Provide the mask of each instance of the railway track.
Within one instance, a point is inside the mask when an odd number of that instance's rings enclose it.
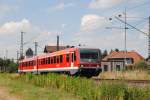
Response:
[[[150,86],[150,80],[128,80],[114,79],[104,79],[96,78],[92,78],[94,81],[100,83],[105,81],[106,82],[124,82],[128,84],[128,85],[141,86]]]

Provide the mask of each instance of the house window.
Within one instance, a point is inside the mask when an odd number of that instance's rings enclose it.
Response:
[[[104,71],[108,71],[108,65],[104,65]]]
[[[120,65],[116,65],[116,70],[119,71],[120,71]]]

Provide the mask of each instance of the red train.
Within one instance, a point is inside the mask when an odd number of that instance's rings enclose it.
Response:
[[[83,48],[68,48],[68,49],[57,51],[52,53],[42,54],[44,55],[35,56],[31,58],[26,58],[22,60],[19,61],[18,72],[21,73],[25,73],[29,72],[38,74],[40,73],[57,72],[63,72],[71,74],[71,75],[78,74],[89,76],[96,76],[100,73],[101,69],[100,64],[100,60],[99,49]]]

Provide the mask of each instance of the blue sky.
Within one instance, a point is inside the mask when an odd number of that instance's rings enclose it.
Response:
[[[122,20],[124,20],[124,12],[125,6],[127,9],[127,22],[148,33],[148,18],[150,15],[150,0],[0,0],[0,47],[1,45],[0,52],[0,57],[6,56],[5,55],[6,48],[8,51],[8,57],[16,57],[16,51],[19,50],[20,40],[20,32],[21,30],[25,32],[24,37],[24,41],[29,43],[24,46],[25,51],[30,46],[34,51],[34,43],[36,40],[39,44],[38,52],[41,53],[42,49],[45,45],[56,45],[56,36],[60,34],[60,39],[61,45],[73,45],[77,46],[79,43],[84,45],[83,47],[99,48],[103,50],[106,49],[108,50],[118,48],[123,51],[124,47],[124,29],[106,29],[106,27],[124,27],[124,24],[115,19],[115,16],[122,15]],[[141,54],[145,57],[147,57],[148,47],[148,40],[147,36],[143,35],[142,33],[138,32],[133,29],[129,29],[131,30],[127,30],[127,50],[135,50]],[[110,16],[114,20],[109,21]]]

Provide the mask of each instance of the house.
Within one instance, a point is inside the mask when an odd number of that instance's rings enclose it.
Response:
[[[46,45],[44,49],[44,53],[51,53],[57,51],[57,46],[48,46]],[[59,46],[59,50],[62,50],[68,48],[65,46]]]
[[[124,69],[126,67],[124,66],[132,65],[136,63],[141,60],[145,60],[144,59],[141,55],[134,51],[127,52],[123,51],[117,51],[119,52],[114,51],[112,52],[107,56],[103,59],[102,60],[101,65],[103,73],[105,71],[119,71]]]

